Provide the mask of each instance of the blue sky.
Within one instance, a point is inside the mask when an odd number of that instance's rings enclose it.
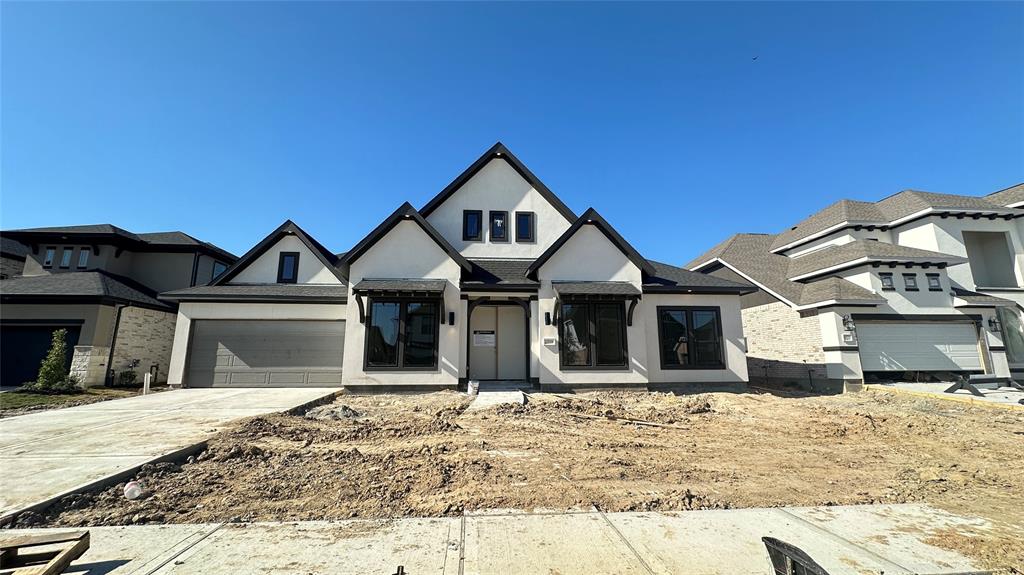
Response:
[[[980,195],[1024,181],[1024,3],[766,3],[588,4],[120,3],[1,3],[0,11],[0,227],[8,228],[109,222],[139,232],[179,229],[241,254],[289,217],[334,251],[346,250],[406,199],[419,208],[492,144],[501,140],[578,214],[592,205],[647,257],[680,265],[736,231],[777,232],[842,196],[873,201],[905,188]]]

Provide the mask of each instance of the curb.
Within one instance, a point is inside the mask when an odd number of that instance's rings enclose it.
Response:
[[[917,397],[947,401],[974,406],[987,407],[1011,410],[1012,411],[1024,411],[1024,405],[1005,404],[981,400],[973,396],[954,396],[951,394],[941,394],[894,388],[873,384],[864,385],[869,390],[887,393],[907,395]]]

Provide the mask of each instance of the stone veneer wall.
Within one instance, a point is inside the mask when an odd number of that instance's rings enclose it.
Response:
[[[105,384],[106,369],[110,348],[105,346],[75,346],[70,368],[70,374],[77,377],[83,387],[99,386]]]
[[[157,364],[159,369],[155,383],[162,383],[167,381],[170,360],[175,328],[176,313],[159,311],[145,308],[131,306],[123,308],[114,345],[114,355],[111,367],[116,373],[130,368],[130,361],[138,358],[139,364],[135,369],[140,383],[152,364]]]
[[[742,309],[742,323],[748,346],[747,358],[750,382],[794,383],[814,387],[814,382],[827,381],[827,374],[820,330],[819,320],[816,314],[803,317],[799,313],[780,301]]]

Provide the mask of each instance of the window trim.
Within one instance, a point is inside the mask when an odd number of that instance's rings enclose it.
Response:
[[[368,296],[364,329],[363,372],[439,372],[440,327],[442,318],[443,298],[439,297],[383,296],[379,297]],[[434,334],[435,346],[433,350],[433,366],[421,366],[405,367],[404,351],[405,351],[407,308],[409,303],[433,303],[437,311],[437,320],[434,327]],[[397,342],[396,356],[397,364],[386,366],[370,365],[368,359],[370,328],[373,307],[373,303],[399,303],[399,330]]]
[[[488,238],[491,243],[510,243],[510,238],[508,232],[509,227],[508,224],[508,211],[494,210],[489,211],[489,219]],[[502,215],[504,216],[504,237],[500,238],[495,238],[494,233],[493,235],[494,229],[495,216]]]
[[[574,298],[559,302],[558,315],[558,345],[559,369],[563,371],[630,371],[630,362],[627,319],[624,301],[616,300],[600,300],[580,298]],[[618,364],[598,364],[596,349],[597,345],[596,332],[596,309],[597,305],[614,305],[619,311],[622,329],[622,346],[623,362]],[[563,306],[572,305],[587,306],[588,316],[588,357],[589,365],[566,365],[563,349],[564,339],[564,313]]]
[[[879,276],[881,288],[884,291],[894,291],[896,290],[894,277],[893,273],[889,272],[880,272]],[[885,283],[885,279],[889,280],[890,285],[888,287]]]
[[[210,281],[212,282],[225,272],[230,266],[227,264],[218,260],[214,260],[211,269],[211,277]],[[216,271],[218,265],[223,267],[220,274],[217,274]]]
[[[42,267],[46,269],[52,269],[56,255],[57,246],[47,246],[44,250],[44,256],[42,264]],[[50,251],[53,252],[51,257]]]
[[[59,266],[59,269],[70,269],[73,258],[74,252],[74,247],[63,247],[61,253],[61,258]],[[65,258],[68,261],[65,265]]]
[[[277,283],[282,284],[296,284],[299,270],[300,252],[286,252],[283,251],[279,253],[277,277]],[[283,278],[284,267],[283,266],[285,258],[289,256],[294,256],[295,260],[294,271],[293,277],[290,279]]]
[[[86,269],[88,266],[88,261],[91,255],[91,248],[87,247],[82,247],[79,251],[78,258],[76,264],[76,269]],[[85,256],[85,262],[82,261],[83,256]]]
[[[661,369],[665,371],[688,370],[708,370],[719,371],[728,369],[727,355],[725,346],[726,340],[722,326],[722,315],[720,306],[656,306],[655,322],[657,322],[659,363]],[[661,317],[663,311],[684,311],[687,315],[687,343],[691,343],[693,339],[693,332],[692,311],[714,311],[716,316],[716,326],[720,352],[721,362],[715,365],[698,365],[690,364],[681,366],[673,365],[666,365],[663,350],[664,332]],[[692,352],[689,357],[695,357]]]
[[[904,282],[904,287],[905,291],[920,291],[916,273],[902,273],[903,278]],[[909,280],[913,280],[913,286],[911,286]]]
[[[944,291],[944,288],[942,287],[940,274],[936,273],[926,273],[926,282],[927,282],[929,291],[935,292],[939,292]],[[932,284],[932,280],[935,280],[936,284],[934,287]]]
[[[535,212],[529,211],[515,211],[515,243],[536,243],[536,216]],[[523,215],[529,216],[529,223],[528,230],[529,237],[525,239],[520,239],[519,234],[519,216]]]
[[[463,218],[462,241],[483,241],[483,210],[463,210]],[[475,214],[478,218],[479,230],[476,236],[471,236],[467,234],[468,226],[468,217]]]

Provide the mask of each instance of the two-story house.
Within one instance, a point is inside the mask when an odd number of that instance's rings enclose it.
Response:
[[[748,341],[751,378],[764,381],[806,383],[818,389],[856,388],[866,381],[937,381],[968,373],[991,373],[1003,376],[1024,373],[1024,330],[1020,316],[1024,305],[1024,183],[980,198],[907,190],[875,202],[841,200],[778,234],[736,234],[686,265],[688,269],[720,277],[750,281],[760,289],[743,297],[743,322]]]
[[[652,387],[685,384],[742,387],[748,376],[740,313],[740,295],[755,290],[750,284],[689,271],[643,258],[595,209],[577,215],[501,144],[496,144],[418,211],[406,202],[348,252],[335,254],[288,220],[209,285],[167,292],[161,298],[180,303],[169,382],[186,386],[263,386],[342,385],[352,389],[454,389],[470,380],[551,388],[602,386]]]
[[[0,232],[6,246],[8,242],[27,246],[20,276],[0,280],[0,353],[3,357],[0,383],[10,387],[34,380],[49,347],[53,330],[66,328],[70,370],[86,386],[103,384],[111,373],[131,369],[140,375],[152,371],[158,382],[166,381],[176,316],[177,304],[157,299],[158,292],[208,283],[237,259],[229,252],[180,232],[133,233],[109,224],[15,230]]]

